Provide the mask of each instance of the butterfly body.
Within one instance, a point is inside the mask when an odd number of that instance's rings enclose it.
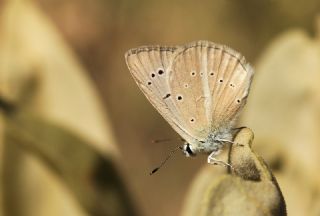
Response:
[[[129,50],[125,56],[126,62],[133,77],[144,94],[152,104],[167,121],[186,141],[182,151],[188,156],[198,153],[217,153],[227,143],[231,143],[233,137],[231,132],[239,112],[245,104],[253,75],[253,70],[241,54],[226,46],[207,41],[196,41],[182,46],[166,47],[168,46],[145,46]]]
[[[219,128],[209,133],[207,137],[203,140],[197,140],[194,142],[190,143],[186,143],[184,148],[184,152],[187,157],[191,156],[195,156],[196,154],[201,153],[208,154],[214,152],[218,152],[226,143],[228,141],[232,142],[232,136],[233,138],[232,132],[232,128],[228,127],[229,128]],[[187,146],[191,150],[187,151]]]

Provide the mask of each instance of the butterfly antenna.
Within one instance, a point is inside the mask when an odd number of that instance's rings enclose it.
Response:
[[[152,170],[149,174],[152,175],[160,169],[173,155],[178,149],[182,149],[183,147],[181,146],[179,146],[174,149],[170,151],[170,152],[167,156],[161,163],[159,166]]]
[[[158,139],[152,140],[152,143],[156,143],[167,142],[173,141],[178,139],[174,138],[167,138],[165,139]],[[181,138],[177,138],[181,141],[185,141],[185,140]]]

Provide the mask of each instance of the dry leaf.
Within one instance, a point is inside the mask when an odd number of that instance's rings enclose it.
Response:
[[[11,215],[46,215],[47,207],[53,204],[58,205],[63,204],[67,210],[78,204],[75,201],[68,198],[71,194],[75,196],[81,205],[82,208],[92,215],[134,215],[134,211],[129,200],[128,195],[113,162],[97,151],[93,148],[87,142],[71,132],[47,121],[41,119],[29,113],[19,113],[14,116],[8,117],[5,138],[6,147],[5,152],[5,198]],[[28,200],[37,185],[41,185],[37,190],[36,197],[42,195],[49,200],[41,205],[37,208],[33,209],[36,204],[38,205],[39,199],[34,199]],[[50,199],[56,200],[51,195],[63,193],[54,185],[61,185],[64,195],[56,202],[49,203]],[[56,211],[51,211],[51,215],[68,215],[66,211],[62,211],[57,208]],[[49,172],[41,162],[45,162],[54,172]],[[60,203],[60,199],[66,199],[69,203]],[[43,191],[50,191],[50,196]],[[21,194],[27,195],[24,198]],[[21,208],[14,208],[19,205]],[[19,195],[19,201],[16,200]],[[73,215],[79,215],[74,212]],[[43,177],[40,175],[44,173]]]
[[[88,215],[135,215],[126,190],[115,167],[118,155],[108,121],[103,111],[95,89],[82,66],[78,63],[70,49],[64,42],[58,32],[47,18],[35,5],[33,1],[10,0],[3,4],[1,20],[0,49],[0,109],[6,120],[4,143],[0,148],[4,147],[3,155],[0,159],[3,166],[4,198],[4,204],[6,215]]]
[[[0,216],[2,216],[4,215],[3,208],[3,174],[3,159],[2,161],[3,156],[4,138],[4,117],[0,108]]]
[[[28,100],[28,104],[24,104],[24,109],[29,108],[43,117],[72,130],[91,142],[93,146],[105,154],[111,156],[116,156],[118,153],[114,144],[114,139],[109,125],[106,123],[108,119],[103,111],[97,93],[84,68],[78,63],[70,49],[62,39],[59,33],[48,19],[35,5],[32,1],[11,0],[6,2],[2,11],[0,34],[0,96],[13,103],[20,103],[20,97],[24,90],[26,83],[33,79],[37,79],[38,86],[37,93],[34,98]]]
[[[319,169],[320,159],[319,155],[320,149],[320,124],[319,120],[320,112],[320,86],[318,83],[320,79],[320,38],[310,38],[305,32],[298,30],[293,30],[285,33],[280,36],[272,42],[260,59],[256,69],[257,73],[253,83],[251,94],[242,121],[255,131],[257,147],[257,151],[271,164],[278,169],[274,174],[279,177],[279,183],[282,189],[284,195],[287,199],[287,206],[289,215],[318,215],[312,213],[317,211],[320,194],[320,174]]]
[[[251,143],[253,139],[253,134],[251,130],[243,127],[234,139],[235,144],[231,147],[229,155],[229,162],[233,167],[231,173],[227,174],[226,172],[211,165],[204,168],[196,179],[189,194],[183,213],[184,216],[199,215],[197,216],[207,215],[245,215],[249,216],[260,215],[286,215],[285,203],[279,187],[276,180],[263,160],[252,151],[251,147]]]

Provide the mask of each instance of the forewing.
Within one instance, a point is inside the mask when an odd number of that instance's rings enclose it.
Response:
[[[169,86],[170,66],[172,63],[173,58],[179,48],[177,47],[149,46],[145,46],[130,50],[125,54],[126,62],[131,73],[138,85],[148,99],[159,112],[168,122],[182,137],[188,141],[192,141],[193,139],[185,125],[183,120],[174,103]]]

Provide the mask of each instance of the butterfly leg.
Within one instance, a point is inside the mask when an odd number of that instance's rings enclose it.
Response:
[[[232,165],[221,160],[216,159],[215,156],[217,155],[222,151],[220,150],[216,150],[218,151],[214,151],[208,156],[207,161],[209,164],[218,165],[218,164],[222,165],[226,167],[230,167],[231,169],[233,168]]]
[[[224,142],[237,146],[243,147],[244,145],[240,143],[236,143],[232,141],[223,139],[217,139],[217,141]]]

